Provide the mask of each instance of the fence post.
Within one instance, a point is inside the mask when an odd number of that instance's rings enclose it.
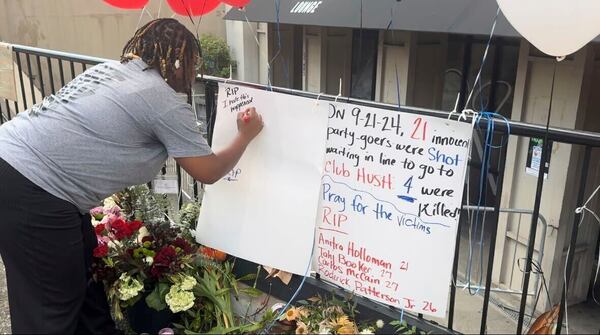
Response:
[[[566,261],[566,281],[563,283],[560,309],[557,321],[557,327],[556,334],[559,335],[561,332],[563,316],[564,316],[565,306],[568,302],[566,300],[566,292],[570,282],[573,258],[574,257],[580,218],[581,220],[582,213],[576,213],[574,219],[569,248],[570,251]],[[577,200],[576,206],[582,204],[586,187],[590,160],[591,158],[591,147],[586,145],[585,151]]]
[[[486,279],[481,323],[480,328],[480,333],[482,334],[486,333],[486,329],[487,317],[490,297],[491,283],[494,260],[498,225],[500,213],[500,209],[502,198],[503,180],[505,172],[506,156],[508,145],[502,145],[499,160],[499,166],[497,182],[497,188],[495,206],[494,204],[495,221],[490,239],[489,254],[488,259]],[[508,144],[508,137],[511,135],[507,132],[505,136]],[[501,139],[505,139],[503,135]],[[488,182],[486,177],[485,182]]]

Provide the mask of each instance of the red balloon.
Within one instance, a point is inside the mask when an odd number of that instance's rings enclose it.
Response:
[[[166,0],[174,12],[180,15],[187,16],[189,12],[193,16],[197,16],[205,14],[215,9],[221,2],[221,0]]]
[[[243,7],[249,3],[250,3],[251,0],[222,0],[227,4],[236,7]]]
[[[141,9],[147,4],[149,0],[102,0],[106,3],[112,6],[124,9]]]

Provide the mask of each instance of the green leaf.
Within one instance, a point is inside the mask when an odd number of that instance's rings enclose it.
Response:
[[[240,288],[240,292],[254,298],[261,297],[259,296],[263,295],[263,292],[257,289],[252,287],[250,287],[241,289]]]
[[[248,281],[253,280],[257,277],[256,274],[252,273],[248,274],[247,274],[237,279],[239,281]]]
[[[166,283],[158,283],[157,287],[158,286],[161,299],[165,300],[164,299],[166,295],[169,291],[170,289],[170,285]]]
[[[146,304],[150,307],[158,311],[160,311],[166,308],[166,303],[164,302],[164,298],[161,294],[161,283],[159,283],[155,288],[146,298]],[[166,291],[165,294],[166,296]]]
[[[218,326],[215,327],[209,330],[207,334],[226,334],[227,332],[227,328],[222,327]]]

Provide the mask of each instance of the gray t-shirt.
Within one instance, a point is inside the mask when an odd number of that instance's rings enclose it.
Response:
[[[81,74],[59,91],[0,127],[0,157],[33,182],[51,194],[74,204],[84,213],[106,197],[128,186],[149,182],[158,172],[168,157],[189,157],[210,155],[211,150],[199,131],[193,111],[183,96],[176,93],[155,70],[145,70],[146,64],[138,59],[127,63],[109,62],[97,65]]]

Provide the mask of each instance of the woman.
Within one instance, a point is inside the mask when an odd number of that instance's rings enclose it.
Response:
[[[199,132],[191,107],[179,93],[190,95],[200,51],[198,42],[192,33],[174,19],[157,19],[140,28],[126,45],[120,62],[109,62],[95,66],[74,79],[57,93],[0,127],[0,252],[6,268],[12,329],[16,333],[105,333],[115,331],[103,293],[89,280],[88,265],[96,241],[87,212],[102,199],[130,185],[146,183],[154,178],[169,155],[199,182],[210,184],[218,180],[233,168],[249,143],[262,130],[262,117],[252,108],[238,115],[238,135],[227,149],[213,153]]]

